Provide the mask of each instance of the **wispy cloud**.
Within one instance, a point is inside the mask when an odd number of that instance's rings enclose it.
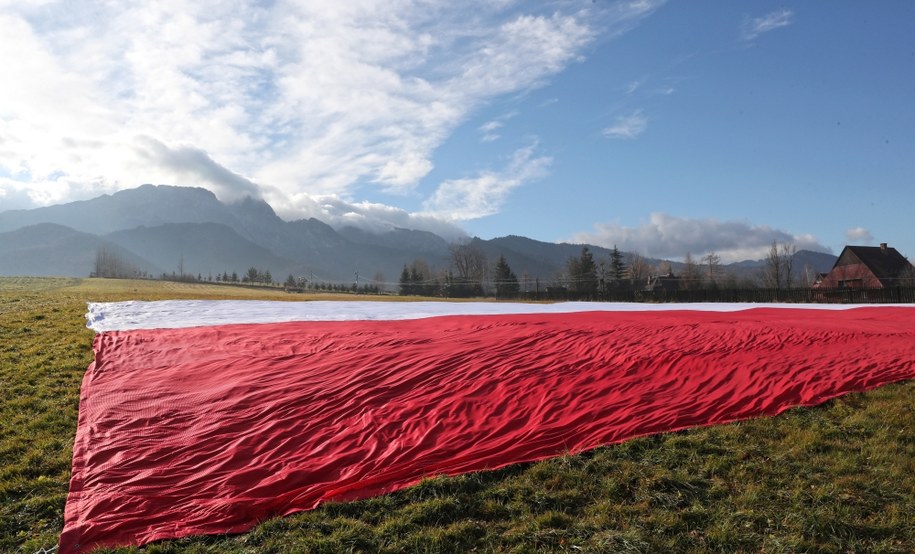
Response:
[[[640,109],[617,117],[612,125],[602,130],[602,134],[608,138],[632,139],[637,137],[646,131],[648,122]]]
[[[874,238],[871,232],[867,229],[863,227],[856,227],[846,230],[845,235],[847,240],[851,242],[859,242],[869,243],[873,242]]]
[[[741,27],[741,38],[746,41],[750,41],[767,32],[792,24],[794,15],[792,11],[787,9],[781,9],[770,13],[763,16],[746,20]]]
[[[485,123],[479,127],[479,130],[485,133],[490,133],[500,128],[505,124],[499,120],[492,120]]]
[[[500,116],[481,125],[478,129],[482,134],[481,141],[484,142],[493,142],[502,137],[497,131],[505,126],[505,123],[520,114],[517,110],[513,110]]]
[[[524,92],[543,85],[581,57],[598,35],[612,36],[628,29],[658,5],[650,2],[587,6],[568,4],[545,6],[507,1],[341,2],[337,0],[238,2],[176,0],[166,3],[5,4],[0,17],[0,59],[5,60],[0,88],[0,172],[36,203],[60,202],[150,182],[202,185],[230,194],[255,186],[280,211],[308,210],[310,197],[336,195],[343,198],[370,187],[394,193],[410,193],[432,169],[434,151],[477,110],[502,95]],[[13,197],[13,186],[1,183],[6,198]]]
[[[400,228],[425,230],[432,232],[450,241],[466,237],[467,233],[457,225],[449,220],[433,215],[410,212],[403,209],[379,203],[362,201],[356,202],[344,199],[336,195],[307,196],[292,214],[277,210],[279,216],[315,218],[336,228],[352,226],[373,232],[382,232]]]
[[[617,223],[596,224],[593,231],[578,234],[570,238],[570,242],[581,243],[585,242],[610,247],[617,245],[621,250],[637,252],[645,256],[678,259],[690,253],[695,257],[714,251],[726,262],[763,258],[774,241],[792,243],[799,249],[829,252],[828,248],[819,243],[815,237],[808,235],[797,235],[767,226],[737,221],[719,221],[713,218],[701,219],[684,218],[662,213],[652,213],[648,222],[632,227],[624,226]]]
[[[541,102],[537,107],[540,108],[545,108],[550,106],[559,102],[559,99],[555,97],[551,97]]]
[[[496,171],[484,171],[474,177],[448,180],[440,184],[433,195],[424,204],[425,214],[453,221],[465,221],[492,215],[498,212],[511,191],[529,182],[542,178],[547,175],[552,158],[545,156],[534,156],[538,145],[535,143],[530,146],[516,150],[504,169]]]
[[[646,81],[646,77],[641,79],[631,81],[625,85],[624,90],[626,94],[631,95],[638,91]]]
[[[628,82],[622,89],[626,94],[631,96],[638,92],[644,95],[660,95],[667,96],[676,92],[676,88],[672,85],[663,83],[659,84],[653,83],[649,86],[653,79],[647,76],[640,79]],[[671,79],[665,79],[667,82]]]
[[[5,210],[26,209],[34,207],[34,202],[32,198],[29,194],[29,190],[20,182],[6,177],[0,176],[0,205]]]
[[[227,201],[239,200],[247,196],[258,197],[260,193],[257,185],[250,180],[229,170],[215,161],[205,151],[192,147],[184,146],[171,148],[150,137],[140,137],[137,142],[140,155],[160,167],[173,172],[184,180],[206,185],[222,198]]]

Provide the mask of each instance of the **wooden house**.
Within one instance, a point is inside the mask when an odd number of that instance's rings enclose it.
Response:
[[[668,273],[664,275],[650,276],[648,279],[647,285],[642,289],[645,292],[676,292],[680,287],[680,278],[671,273]]]
[[[881,243],[879,247],[859,246],[845,246],[830,272],[817,283],[813,288],[832,289],[881,289],[910,283],[915,275],[915,267],[894,248],[888,247],[886,243]]]

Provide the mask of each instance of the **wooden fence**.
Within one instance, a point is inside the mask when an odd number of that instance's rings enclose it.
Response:
[[[671,302],[687,303],[702,302],[713,303],[717,302],[790,303],[845,303],[882,304],[915,303],[915,286],[901,286],[879,289],[815,289],[805,288],[777,289],[759,288],[737,289],[713,288],[707,289],[663,290],[647,291],[622,289],[590,294],[583,294],[558,288],[535,292],[522,292],[519,297],[525,300],[551,300],[666,303]]]

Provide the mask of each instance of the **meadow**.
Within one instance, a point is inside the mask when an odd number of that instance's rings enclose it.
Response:
[[[326,504],[315,510],[264,522],[247,534],[199,537],[156,543],[143,548],[103,549],[98,552],[214,553],[309,552],[873,552],[915,552],[915,381],[842,397],[811,409],[797,408],[776,417],[646,437],[576,455],[451,478],[438,477],[393,494],[362,501]],[[82,375],[92,359],[92,332],[85,328],[86,301],[245,298],[295,300],[328,299],[334,297],[212,285],[90,279],[0,278],[0,552],[52,552],[62,527]]]

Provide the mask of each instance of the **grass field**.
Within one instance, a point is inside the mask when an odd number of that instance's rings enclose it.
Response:
[[[202,537],[157,543],[142,549],[100,550],[104,552],[394,552],[894,552],[915,553],[915,383],[911,382],[841,398],[812,409],[795,409],[777,417],[643,438],[579,455],[454,478],[436,478],[395,494],[358,502],[327,504],[316,510],[266,522],[244,535]],[[85,328],[85,302],[135,299],[206,298],[314,299],[319,297],[231,287],[139,281],[18,278],[0,278],[0,552],[42,553],[55,547],[62,524],[82,375],[92,359],[92,332]]]

